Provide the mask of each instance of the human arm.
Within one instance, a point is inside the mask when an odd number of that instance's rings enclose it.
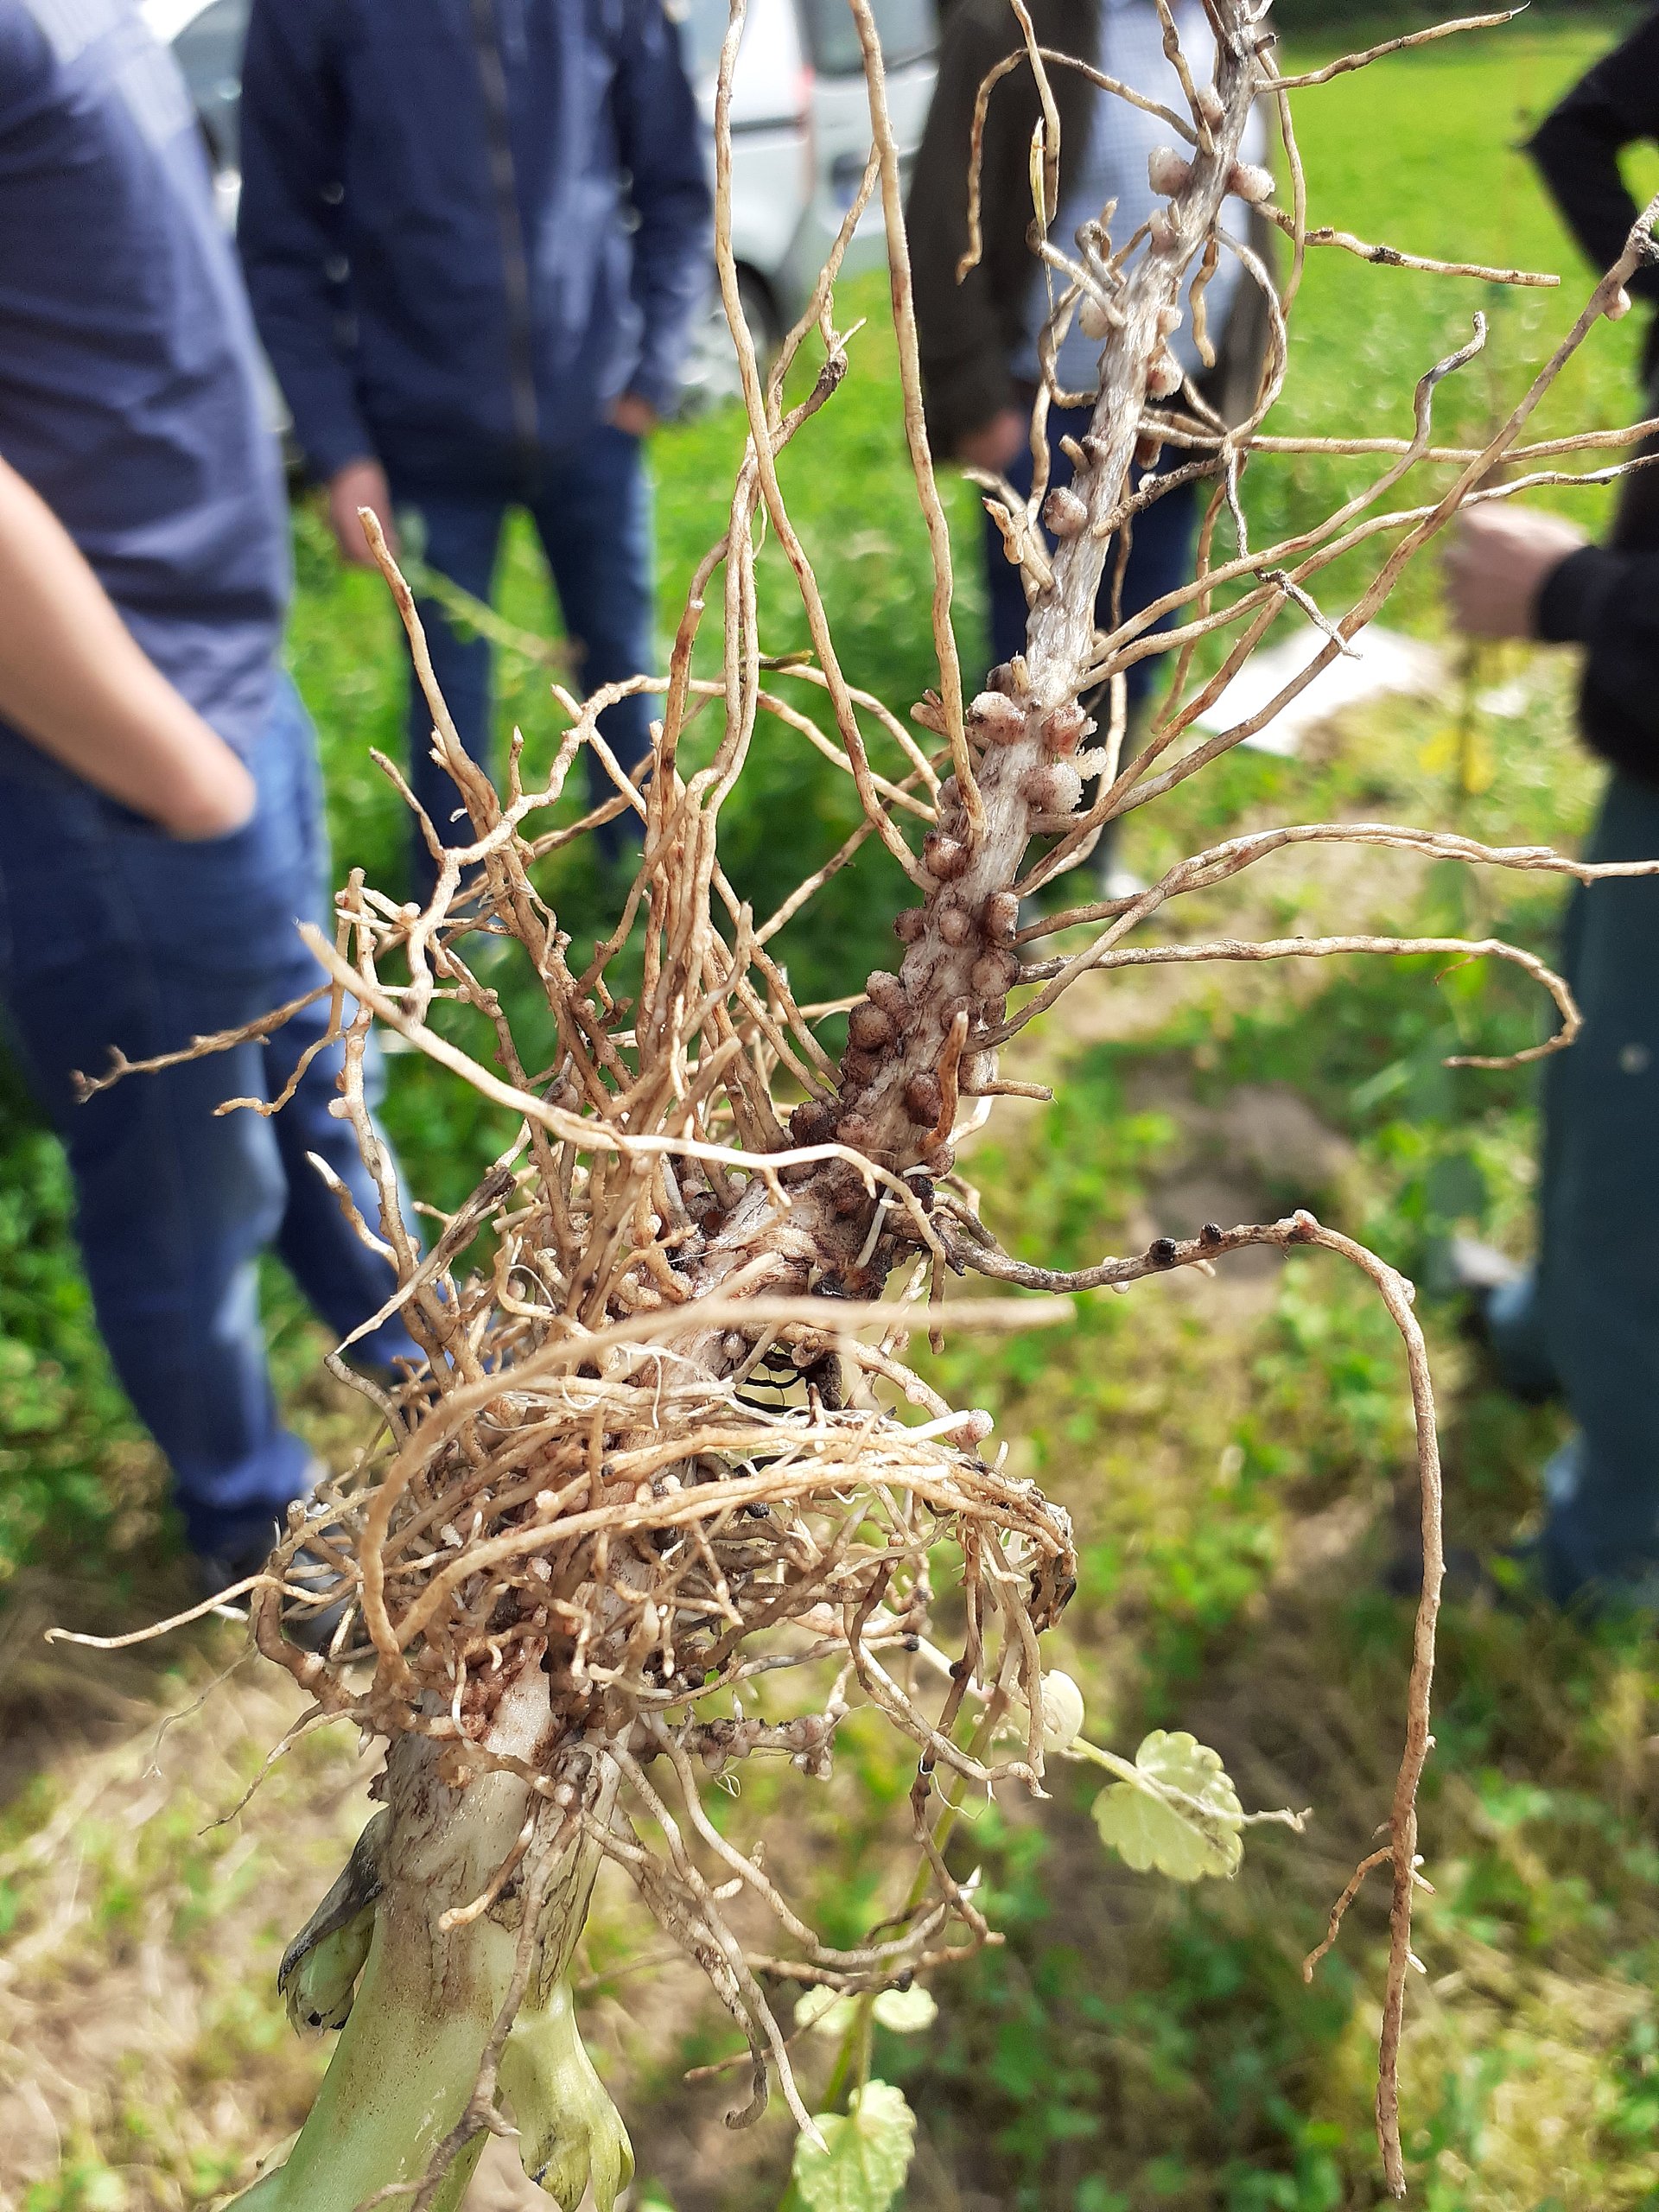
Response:
[[[612,419],[638,435],[671,407],[678,390],[679,371],[695,317],[707,297],[712,252],[712,209],[701,121],[682,57],[678,35],[658,0],[626,0],[613,95],[619,156],[631,180],[630,193],[638,223],[632,239],[632,291],[644,319],[639,353]]]
[[[1590,543],[1570,524],[1535,510],[1493,505],[1469,510],[1461,517],[1447,563],[1448,592],[1454,621],[1473,635],[1531,638],[1583,646],[1586,656],[1580,703],[1580,731],[1587,745],[1615,765],[1651,781],[1659,780],[1659,551],[1622,551]]]
[[[151,819],[175,837],[198,840],[224,835],[245,822],[254,805],[253,781],[238,757],[185,701],[142,652],[66,529],[22,476],[0,460],[0,714],[46,753],[100,791]]]
[[[371,550],[362,527],[359,510],[368,508],[376,515],[392,556],[398,557],[401,550],[392,511],[391,493],[385,469],[377,459],[366,458],[347,462],[330,477],[327,488],[329,519],[342,558],[350,565],[377,569],[379,564]]]
[[[1632,142],[1659,136],[1659,11],[1646,17],[1629,38],[1595,65],[1548,115],[1526,147],[1586,257],[1599,272],[1618,260],[1638,211],[1620,173],[1619,155]],[[1627,281],[1633,295],[1659,301],[1659,267],[1646,264]]]
[[[296,435],[313,474],[327,481],[373,454],[358,404],[353,367],[337,339],[341,302],[327,271],[340,250],[338,221],[342,162],[340,98],[326,35],[326,0],[253,0],[243,67],[240,111],[242,179],[238,221],[238,245],[258,329],[293,418]]]
[[[1539,638],[1546,635],[1541,626],[1542,598],[1554,570],[1587,544],[1583,533],[1564,519],[1535,508],[1497,502],[1469,508],[1459,517],[1445,561],[1450,613],[1456,626],[1471,636],[1484,638]]]

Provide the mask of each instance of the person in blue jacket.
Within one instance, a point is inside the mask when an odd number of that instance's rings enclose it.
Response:
[[[130,0],[0,0],[0,1017],[34,1090],[61,1134],[74,1180],[79,1237],[102,1332],[124,1386],[171,1464],[188,1536],[216,1587],[259,1566],[289,1504],[307,1495],[317,1472],[305,1444],[277,1416],[258,1321],[257,1260],[273,1246],[329,1326],[342,1337],[378,1313],[395,1288],[390,1266],[353,1233],[308,1154],[326,1161],[372,1224],[378,1203],[347,1125],[334,1116],[339,1047],[300,1064],[325,1029],[326,1001],[257,1044],[123,1080],[78,1104],[75,1076],[178,1051],[308,992],[321,980],[295,922],[327,918],[327,868],[314,732],[277,658],[289,585],[287,512],[277,450],[264,416],[255,337],[182,79]],[[357,1348],[372,1364],[418,1357],[400,1321],[389,1319]],[[293,1077],[296,1095],[275,1117],[217,1109],[233,1097],[273,1098]]]
[[[641,442],[673,398],[683,353],[710,278],[710,204],[702,137],[676,30],[656,0],[253,0],[242,79],[239,245],[256,317],[310,469],[327,485],[332,522],[344,558],[368,562],[358,510],[402,520],[431,568],[487,600],[505,512],[528,508],[545,550],[586,691],[649,669],[652,527]],[[469,754],[490,765],[490,655],[486,640],[460,638],[430,604],[422,607],[438,679]],[[471,840],[454,783],[432,758],[429,714],[410,685],[411,786],[446,842]],[[608,709],[600,731],[630,772],[647,756],[652,705],[642,695]]]

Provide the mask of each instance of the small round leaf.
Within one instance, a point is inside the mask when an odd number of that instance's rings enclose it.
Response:
[[[874,2079],[859,2093],[850,2113],[818,2115],[817,2123],[828,2149],[820,2152],[803,2135],[796,2142],[792,2173],[794,2189],[809,2212],[886,2212],[903,2187],[913,2152],[916,2121],[900,2090]]]
[[[1092,1813],[1102,1839],[1137,1871],[1154,1869],[1182,1882],[1235,1873],[1243,1854],[1242,1808],[1218,1755],[1184,1732],[1154,1731],[1144,1739],[1136,1754],[1135,1766],[1146,1777],[1145,1783],[1115,1783],[1096,1799]]]
[[[913,1984],[908,1990],[889,1989],[880,1993],[874,1999],[873,2012],[875,2021],[893,2033],[905,2034],[921,2032],[932,2025],[938,2016],[938,2004],[927,1988]]]

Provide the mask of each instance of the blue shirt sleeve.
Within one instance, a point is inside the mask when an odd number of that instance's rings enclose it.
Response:
[[[683,63],[679,39],[659,0],[625,0],[622,41],[613,91],[616,137],[620,158],[631,178],[631,198],[639,222],[633,240],[632,291],[644,319],[639,356],[626,385],[661,414],[672,406],[694,319],[708,298],[712,255],[712,209],[701,122]]]
[[[249,26],[241,93],[242,185],[237,238],[258,330],[294,419],[296,437],[313,474],[326,480],[348,463],[374,453],[357,399],[353,366],[340,334],[350,306],[341,282],[330,273],[341,252],[336,218],[343,162],[341,107],[327,37],[328,0],[254,0]]]

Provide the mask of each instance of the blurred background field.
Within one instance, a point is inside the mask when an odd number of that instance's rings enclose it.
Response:
[[[1185,1726],[1223,1751],[1247,1802],[1314,1808],[1306,1836],[1255,1830],[1237,1880],[1185,1893],[1106,1861],[1065,1770],[1047,1808],[987,1815],[972,1837],[1005,1943],[941,1982],[937,2029],[877,2054],[921,2116],[915,2212],[1326,2212],[1381,2202],[1369,2113],[1386,1898],[1366,1894],[1311,1989],[1299,1964],[1385,1808],[1401,1722],[1409,1607],[1389,1592],[1414,1489],[1401,1359],[1386,1316],[1328,1259],[1258,1259],[1216,1281],[1157,1282],[1079,1306],[1071,1326],[944,1355],[947,1387],[995,1410],[1014,1458],[1077,1516],[1084,1573],[1056,1647],[1116,1742]],[[0,2204],[39,2212],[207,2205],[296,2123],[321,2053],[293,2039],[273,1992],[276,1960],[360,1821],[367,1775],[344,1739],[306,1743],[228,1820],[292,1708],[218,1626],[111,1660],[42,1646],[42,1625],[129,1626],[188,1592],[154,1459],[104,1365],[72,1250],[61,1166],[14,1084],[0,1076]],[[1073,1266],[1149,1236],[1306,1202],[1417,1277],[1439,1374],[1453,1540],[1491,1549],[1525,1529],[1557,1421],[1498,1396],[1434,1286],[1436,1250],[1459,1228],[1526,1253],[1535,1131],[1529,1076],[1446,1071],[1447,1052],[1509,1050],[1537,1036],[1543,1012],[1523,978],[1492,969],[1350,962],[1287,971],[1160,972],[1081,988],[1031,1046],[1058,1100],[1004,1110],[970,1160],[988,1215],[1021,1254]],[[1659,1722],[1651,1637],[1515,1614],[1466,1595],[1449,1605],[1423,1830],[1429,1875],[1405,2072],[1414,2202],[1435,2212],[1617,2212],[1659,2202]],[[1514,144],[1620,27],[1613,16],[1532,12],[1504,30],[1402,56],[1296,99],[1313,217],[1414,251],[1560,270],[1562,291],[1512,293],[1311,256],[1279,428],[1399,434],[1415,378],[1490,315],[1489,351],[1438,397],[1439,432],[1479,437],[1577,311],[1586,282]],[[1454,827],[1491,842],[1574,842],[1590,818],[1599,774],[1571,740],[1572,668],[1558,656],[1451,651],[1442,696],[1353,712],[1288,760],[1236,753],[1130,824],[1123,857],[1144,874],[1236,828],[1344,816]],[[783,471],[852,676],[903,710],[929,680],[925,550],[903,461],[880,278],[845,288],[853,373]],[[588,2013],[641,2156],[636,2206],[751,2212],[778,2204],[791,2148],[780,2112],[747,2137],[723,2129],[728,2082],[682,2082],[732,2040],[626,1899],[607,1892],[588,1944]],[[368,748],[399,751],[404,660],[378,582],[336,570],[320,517],[299,512],[293,668],[323,734],[337,865],[400,883],[404,827]],[[1562,901],[1547,878],[1476,878],[1394,855],[1336,852],[1274,861],[1166,925],[1182,934],[1280,935],[1327,926],[1503,935],[1547,954]],[[880,1841],[910,1779],[891,1748],[852,1729],[830,1787],[752,1776],[728,1819],[785,1860],[848,1934],[886,1905]],[[763,913],[856,818],[833,770],[774,724],[727,817],[728,873]],[[664,432],[656,445],[663,631],[724,515],[744,426],[729,412]],[[453,1205],[502,1141],[474,1096],[399,1057],[385,1106],[414,1192]],[[801,997],[842,994],[890,957],[896,880],[868,849],[785,940]],[[321,1451],[349,1452],[361,1423],[317,1366],[322,1340],[274,1269],[269,1298],[283,1386]],[[1599,330],[1542,410],[1542,432],[1631,419],[1636,319]],[[1258,544],[1319,515],[1359,478],[1354,463],[1256,463],[1245,485]],[[544,764],[561,726],[534,661],[502,656],[499,709]],[[974,502],[954,486],[963,657],[982,662]],[[538,563],[515,537],[504,611],[528,631],[556,627]],[[605,890],[580,855],[549,883],[577,939],[606,918]],[[785,653],[806,636],[783,563],[762,560],[767,642]],[[1405,584],[1385,619],[1438,635],[1433,563]],[[1321,584],[1328,611],[1348,604],[1376,556],[1355,554]],[[1304,25],[1287,47],[1298,67],[1339,50]],[[1605,494],[1550,494],[1593,529]]]

